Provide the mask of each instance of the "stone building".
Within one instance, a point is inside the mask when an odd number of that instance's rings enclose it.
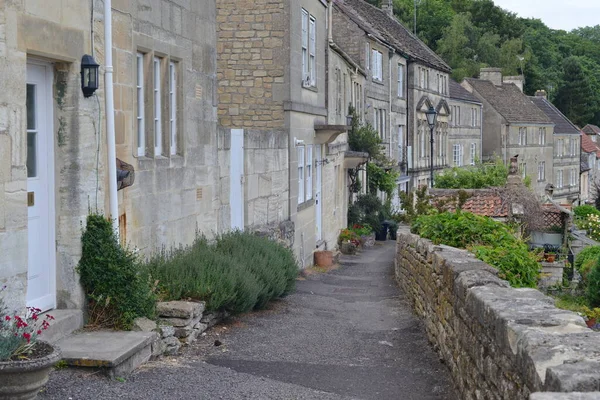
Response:
[[[477,162],[482,160],[481,150],[482,138],[482,103],[471,93],[466,90],[457,82],[451,79],[449,83],[449,96],[448,105],[450,109],[448,144],[445,153],[449,155],[448,164],[453,167],[457,167],[473,165]]]
[[[446,63],[408,30],[393,16],[392,2],[388,0],[382,2],[382,8],[375,7],[362,0],[334,0],[333,17],[333,40],[367,72],[364,102],[361,118],[372,125],[380,134],[389,157],[397,162],[401,175],[398,181],[399,189],[405,191],[417,185],[427,183],[429,174],[429,132],[424,113],[431,105],[438,111],[438,121],[434,138],[435,170],[440,170],[447,165],[448,123],[449,110],[447,102],[449,73],[450,69]]]
[[[581,188],[581,196],[582,202],[584,201],[589,203],[594,202],[597,196],[598,178],[600,175],[600,147],[596,140],[597,136],[588,134],[581,130],[580,142],[581,140],[581,171],[582,175]],[[587,179],[584,178],[584,172],[587,171]]]
[[[554,160],[553,154],[554,150],[554,125],[550,119],[513,82],[507,83],[503,81],[501,69],[495,68],[482,68],[479,79],[467,78],[462,83],[463,87],[478,98],[483,103],[482,126],[482,157],[484,161],[500,157],[506,165],[511,157],[518,155],[519,168],[523,178],[529,177],[531,181],[531,188],[541,197],[545,195],[547,185],[554,182],[553,170]]]
[[[104,65],[104,21],[110,17],[113,27],[114,109],[117,158],[131,165],[135,171],[134,185],[118,191],[118,217],[122,241],[145,255],[162,246],[191,243],[198,229],[209,234],[217,231],[219,210],[219,175],[217,159],[215,0],[146,2],[142,0],[113,2],[112,16],[104,15],[103,2],[82,0],[34,1],[0,2],[0,79],[3,83],[0,101],[0,285],[7,285],[6,298],[9,307],[21,308],[26,304],[43,308],[82,310],[84,298],[75,269],[80,257],[82,226],[90,210],[108,214],[108,182],[107,165],[117,160],[108,160],[105,128],[104,67],[100,68],[100,88],[92,97],[83,97],[81,86],[80,63],[85,54],[93,55],[98,64]]]
[[[554,125],[553,134],[554,151],[553,160],[553,183],[554,187],[552,197],[553,199],[561,204],[577,204],[580,200],[580,196],[581,184],[580,180],[581,158],[580,156],[581,152],[580,133],[579,129],[548,100],[545,91],[541,90],[536,92],[535,96],[530,97],[536,106],[545,113]]]
[[[273,237],[285,236],[303,266],[312,264],[314,250],[319,249],[333,249],[346,212],[339,193],[337,207],[331,187],[324,184],[337,181],[341,189],[345,188],[342,155],[338,150],[329,156],[330,143],[347,131],[346,116],[352,84],[346,66],[339,69],[339,82],[335,82],[329,74],[327,61],[330,51],[328,40],[328,2],[321,0],[257,0],[251,3],[232,0],[217,0],[218,42],[218,108],[219,122],[222,127],[223,154],[231,153],[231,168],[235,168],[235,159],[245,159],[240,172],[243,181],[239,196],[229,206],[232,216],[237,214],[240,226],[252,230],[266,231]],[[340,83],[342,99],[335,103],[335,114],[330,113],[328,102],[329,85]],[[234,148],[234,135],[239,135],[238,147]]]

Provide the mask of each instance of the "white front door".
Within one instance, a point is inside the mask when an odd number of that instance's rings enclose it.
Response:
[[[244,192],[243,188],[244,178],[244,133],[243,129],[231,129],[230,161],[230,208],[231,230],[244,230]]]
[[[316,205],[315,209],[316,215],[316,240],[318,241],[322,240],[322,201],[321,197],[322,190],[321,186],[322,168],[322,145],[315,145],[316,155],[316,182],[315,203]]]
[[[53,73],[51,64],[32,62],[27,64],[26,106],[27,152],[27,173],[28,235],[28,267],[27,306],[36,307],[45,311],[56,307],[56,283],[55,222],[54,199],[54,143],[53,139],[52,90]]]

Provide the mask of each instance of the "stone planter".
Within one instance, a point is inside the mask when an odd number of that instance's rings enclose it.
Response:
[[[326,251],[315,251],[314,254],[314,262],[316,266],[323,267],[331,267],[333,264],[333,253],[332,251],[328,251],[324,250]]]
[[[343,242],[340,247],[340,252],[343,254],[348,255],[352,255],[356,254],[357,248],[353,243],[349,242]]]
[[[44,346],[48,348],[49,354],[35,359],[20,361],[0,361],[0,400],[27,400],[36,398],[40,389],[47,383],[49,374],[54,364],[61,359],[61,354],[58,348],[56,348],[45,342],[38,341],[38,346]]]
[[[375,233],[372,233],[368,235],[364,235],[360,237],[361,245],[366,248],[373,247],[375,244]]]

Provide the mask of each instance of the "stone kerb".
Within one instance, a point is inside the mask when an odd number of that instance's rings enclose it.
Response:
[[[533,392],[591,392],[600,390],[600,334],[587,328],[582,318],[574,313],[556,308],[552,299],[533,289],[514,289],[499,277],[496,269],[476,259],[467,251],[438,245],[410,233],[407,227],[400,227],[397,238],[396,278],[410,300],[416,313],[423,319],[429,339],[450,369],[456,386],[463,399],[527,399]]]

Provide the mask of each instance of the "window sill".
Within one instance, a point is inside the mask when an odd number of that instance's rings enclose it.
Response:
[[[297,208],[297,212],[299,212],[304,210],[314,205],[315,201],[314,199],[310,199],[302,203],[298,204]]]
[[[318,87],[316,86],[312,86],[314,85],[308,86],[302,85],[302,88],[313,92],[318,92]]]
[[[373,77],[372,82],[383,86],[384,84],[383,80],[379,80],[379,79],[374,78]]]

